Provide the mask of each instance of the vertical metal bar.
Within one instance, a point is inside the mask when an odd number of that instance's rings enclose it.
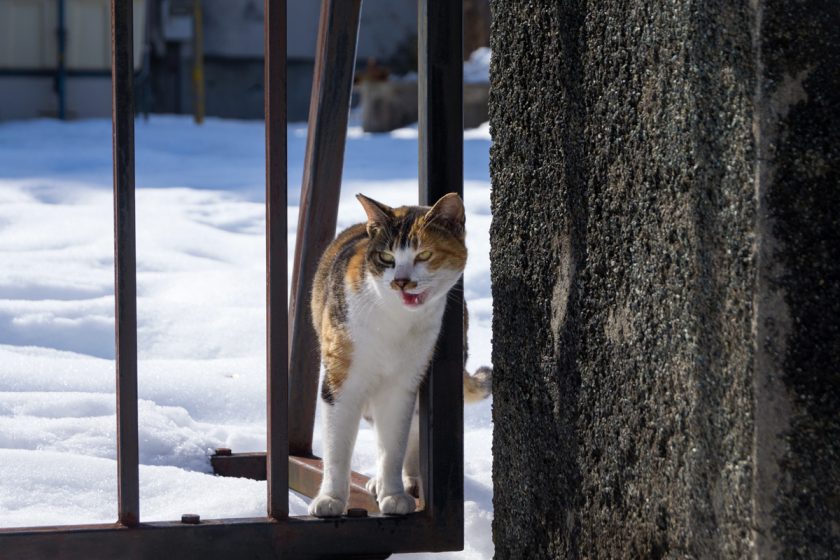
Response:
[[[136,258],[134,184],[135,177],[134,154],[133,44],[133,2],[124,0],[111,0],[112,109],[115,233],[115,298],[116,344],[117,434],[118,487],[118,521],[127,527],[139,524],[139,471],[138,438],[136,296]]]
[[[290,404],[289,441],[292,454],[304,456],[311,454],[320,356],[316,337],[309,314],[310,290],[320,256],[335,235],[349,106],[356,52],[361,0],[322,0],[308,128],[308,133],[291,290],[290,315],[293,321],[290,336],[290,383],[295,397]]]
[[[265,112],[266,145],[267,277],[267,458],[268,516],[277,519],[288,518],[288,318],[287,295],[287,130],[286,107],[286,0],[265,0],[264,36]]]
[[[463,119],[462,0],[419,0],[418,28],[420,193],[420,203],[429,205],[450,191],[463,195]],[[426,382],[421,390],[421,466],[425,487],[426,510],[440,530],[456,542],[463,543],[463,335],[463,290],[460,281],[448,303],[442,330]]]

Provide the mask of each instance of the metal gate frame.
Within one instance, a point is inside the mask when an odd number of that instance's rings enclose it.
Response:
[[[17,559],[146,558],[222,559],[239,558],[384,558],[395,552],[462,550],[463,546],[463,362],[462,283],[449,299],[435,356],[421,393],[421,466],[425,490],[425,509],[408,515],[334,518],[290,517],[288,511],[290,443],[298,453],[305,453],[315,404],[308,401],[307,379],[293,378],[292,390],[304,395],[289,402],[290,357],[308,350],[295,336],[301,331],[301,312],[293,313],[295,323],[290,330],[287,300],[287,241],[286,0],[265,0],[265,77],[267,252],[267,517],[144,523],[140,518],[137,398],[136,264],[134,193],[134,147],[132,1],[111,0],[115,253],[118,521],[113,524],[79,525],[0,529],[0,556]],[[463,193],[462,62],[462,0],[418,0],[419,129],[419,203],[429,205],[447,192]],[[343,159],[344,130],[335,130],[327,117],[319,125],[310,118],[306,173],[310,174],[308,218],[318,217],[318,165],[339,184],[342,164],[325,162],[331,153],[319,154],[315,136],[319,133],[326,147],[341,138],[339,158]],[[327,13],[339,18],[343,10],[355,10],[357,26],[361,0],[324,0],[319,42],[329,40]],[[328,113],[330,101],[327,75],[313,92]],[[337,50],[355,49],[355,34],[352,45],[336,43]],[[337,52],[323,52],[322,64]],[[296,272],[297,294],[302,289]]]

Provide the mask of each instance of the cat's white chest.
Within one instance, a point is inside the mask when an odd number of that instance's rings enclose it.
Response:
[[[394,306],[381,305],[371,310],[368,300],[361,295],[357,301],[351,302],[348,319],[350,334],[353,341],[353,369],[363,375],[395,377],[419,381],[418,377],[423,375],[431,357],[440,328],[445,301],[430,302],[428,308],[411,311]]]

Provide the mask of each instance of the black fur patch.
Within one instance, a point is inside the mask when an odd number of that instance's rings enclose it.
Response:
[[[321,385],[321,397],[326,403],[333,406],[335,402],[335,398],[325,378]]]
[[[372,257],[377,253],[386,250],[395,250],[399,248],[416,247],[417,241],[410,236],[416,221],[424,215],[427,209],[420,207],[408,208],[406,213],[398,217],[393,217],[371,236],[371,242],[368,248],[368,260],[372,262],[374,269],[379,273],[389,266]]]
[[[346,270],[346,262],[340,270],[334,270],[330,278],[331,287],[330,285],[328,302],[327,304],[331,322],[335,325],[342,324],[346,321],[347,315],[347,305],[343,286],[344,280],[344,274]]]
[[[406,248],[409,243],[409,234],[416,218],[415,213],[408,213],[405,217],[400,220],[396,225],[397,234],[396,235],[397,243],[400,248]]]
[[[328,290],[329,296],[327,302],[327,306],[331,321],[335,324],[342,324],[346,321],[347,315],[347,305],[345,296],[344,283],[349,262],[355,252],[355,246],[357,241],[363,238],[363,235],[355,238],[346,244],[336,256],[329,274],[328,281],[330,285]]]

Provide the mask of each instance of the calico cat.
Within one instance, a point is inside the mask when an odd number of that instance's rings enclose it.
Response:
[[[415,510],[415,500],[405,489],[419,491],[419,467],[416,405],[418,388],[430,363],[441,326],[448,293],[463,273],[467,255],[465,243],[465,216],[463,203],[456,193],[444,195],[433,207],[413,206],[392,208],[361,195],[356,195],[367,215],[368,223],[355,225],[339,234],[322,255],[313,285],[311,308],[325,373],[321,389],[324,426],[324,476],[320,490],[309,507],[310,514],[324,518],[343,515],[349,494],[350,462],[361,416],[372,419],[378,440],[377,474],[367,486],[376,496],[382,514],[406,514]],[[473,376],[465,375],[465,396],[479,399],[489,392],[490,369]]]

